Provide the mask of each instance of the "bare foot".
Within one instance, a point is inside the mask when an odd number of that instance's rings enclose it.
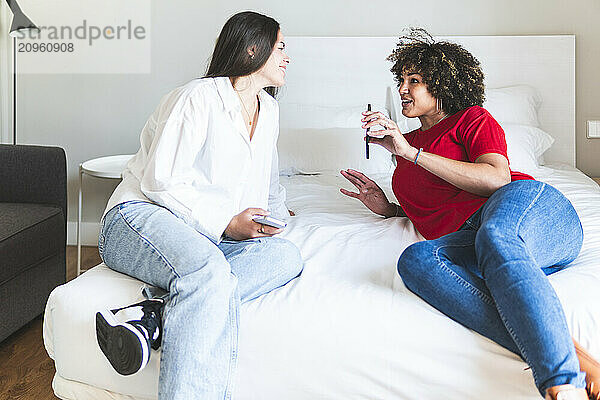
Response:
[[[572,385],[568,384],[566,385],[559,385],[551,387],[547,389],[545,399],[548,400],[588,400],[588,397],[584,389],[578,389]]]
[[[600,400],[600,363],[596,360],[577,342],[573,339],[580,365],[580,370],[586,373],[586,389],[591,400]]]

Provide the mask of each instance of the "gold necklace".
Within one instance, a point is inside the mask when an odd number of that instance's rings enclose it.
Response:
[[[235,90],[242,105],[244,110],[246,113],[248,117],[249,121],[249,126],[252,126],[252,123],[254,118],[251,118],[249,113],[238,91],[236,90]],[[255,115],[256,113],[256,109],[254,113]]]

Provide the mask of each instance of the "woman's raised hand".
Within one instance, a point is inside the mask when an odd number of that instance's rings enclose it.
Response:
[[[282,232],[284,230],[260,224],[254,221],[253,218],[258,215],[262,215],[266,216],[270,214],[268,211],[258,208],[248,208],[233,217],[224,232],[227,236],[235,240],[245,240],[253,238],[273,236],[274,235]]]
[[[359,200],[368,208],[373,212],[379,215],[390,217],[396,215],[396,206],[389,202],[384,192],[377,184],[362,173],[351,169],[339,171],[347,179],[358,189],[358,193],[348,191],[344,189],[340,189],[341,193],[347,196],[355,198]]]
[[[380,145],[385,148],[393,154],[408,159],[413,159],[416,155],[417,150],[408,143],[394,121],[386,117],[380,112],[366,111],[362,113],[364,117],[361,120],[363,129],[369,128],[378,125],[385,129],[369,133],[378,136],[373,136],[369,135],[369,142]]]

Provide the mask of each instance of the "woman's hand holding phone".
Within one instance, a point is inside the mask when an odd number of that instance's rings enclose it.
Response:
[[[365,129],[378,125],[384,128],[384,130],[374,131],[370,131],[369,142],[380,145],[385,148],[393,154],[398,155],[406,159],[414,159],[417,150],[408,143],[394,121],[386,117],[380,112],[375,112],[368,111],[361,113],[365,116],[361,120],[363,123],[362,128]]]
[[[284,229],[279,229],[265,225],[261,225],[252,219],[258,215],[262,215],[266,216],[270,214],[268,211],[258,208],[247,208],[247,209],[233,217],[224,232],[227,236],[235,240],[243,240],[261,237],[269,237],[282,232]]]

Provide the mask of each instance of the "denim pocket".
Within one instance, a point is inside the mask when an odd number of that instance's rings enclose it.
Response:
[[[465,222],[459,229],[460,230],[472,230],[477,231],[479,228],[481,221],[480,221],[482,206],[469,217]]]

